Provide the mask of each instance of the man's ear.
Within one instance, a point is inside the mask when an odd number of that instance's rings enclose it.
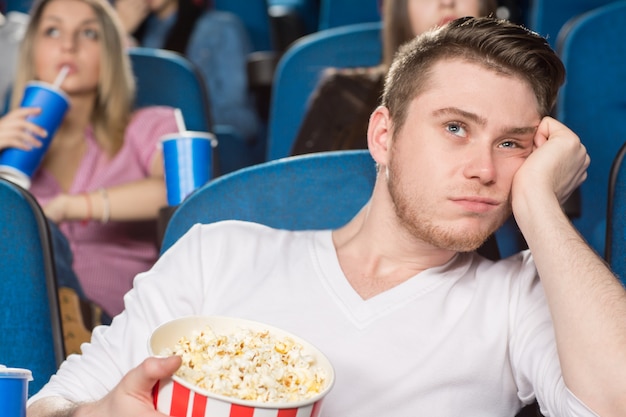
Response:
[[[370,116],[367,134],[368,136],[368,147],[371,154],[376,163],[381,166],[387,166],[389,151],[391,145],[392,135],[392,124],[388,108],[379,105]]]

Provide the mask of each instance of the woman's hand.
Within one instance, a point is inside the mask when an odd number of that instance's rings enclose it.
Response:
[[[12,110],[0,119],[0,150],[8,148],[15,148],[27,151],[37,147],[41,147],[42,143],[33,136],[47,137],[47,133],[44,129],[25,119],[29,116],[33,116],[40,113],[40,108],[25,107]]]
[[[44,214],[53,222],[58,224],[63,221],[68,219],[68,213],[72,200],[76,200],[75,196],[70,196],[66,194],[59,194],[47,203],[43,208]]]

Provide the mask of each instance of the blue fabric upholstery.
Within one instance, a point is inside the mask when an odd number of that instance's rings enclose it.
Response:
[[[301,38],[283,55],[278,65],[274,78],[267,147],[267,161],[288,156],[306,111],[308,98],[315,89],[324,70],[330,67],[356,67],[377,65],[381,60],[382,48],[380,36],[382,23],[377,22],[345,26],[318,32]]]
[[[258,161],[259,157],[255,155],[256,151],[249,142],[243,140],[229,125],[213,125],[210,115],[210,101],[206,86],[196,66],[190,61],[181,55],[170,51],[151,48],[137,47],[129,49],[129,55],[135,76],[137,80],[137,92],[135,104],[136,108],[153,105],[163,105],[180,108],[182,112],[188,130],[208,132],[213,132],[218,140],[217,152],[219,156],[215,175],[230,172]]]
[[[567,70],[567,80],[560,93],[557,105],[556,117],[579,135],[591,158],[587,179],[580,188],[581,208],[581,216],[573,219],[573,223],[597,252],[603,255],[605,241],[607,202],[607,193],[610,167],[620,147],[626,140],[626,124],[622,123],[626,115],[626,84],[624,76],[626,71],[626,1],[622,0],[594,10],[585,14],[570,24],[563,38],[560,53]]]
[[[137,80],[137,92],[135,106],[137,108],[154,105],[165,105],[180,108],[183,114],[187,128],[196,131],[211,131],[212,127],[210,116],[210,104],[206,87],[197,68],[188,60],[179,54],[169,51],[151,48],[137,47],[128,49],[133,71]]]
[[[528,16],[528,24],[531,29],[536,32],[547,38],[552,47],[556,48],[559,32],[564,25],[571,19],[579,15],[598,7],[611,3],[612,0],[530,0]]]
[[[267,0],[214,0],[214,10],[228,11],[238,16],[242,21],[252,41],[254,51],[264,51],[273,49],[271,40],[269,18],[267,10],[268,5]]]
[[[316,153],[270,161],[229,174],[214,180],[194,192],[180,205],[171,218],[166,230],[161,250],[163,252],[196,223],[208,223],[229,219],[253,221],[279,228],[296,230],[336,228],[350,220],[367,201],[372,191],[376,173],[375,164],[367,150]]]
[[[28,192],[0,178],[0,294],[0,331],[1,335],[0,352],[0,363],[9,367],[24,368],[32,371],[34,380],[29,383],[29,396],[38,391],[56,371],[65,356],[50,235],[47,222],[40,207]]]
[[[16,11],[24,13],[29,13],[31,6],[32,8],[33,0],[6,0],[5,3],[6,7],[3,13],[7,13],[12,11]]]
[[[611,169],[608,203],[607,232],[606,247],[605,256],[615,274],[616,274],[626,286],[626,144],[624,144],[616,157]]]
[[[380,21],[381,17],[378,0],[320,0],[320,7],[319,30],[323,30],[336,27],[353,24]]]

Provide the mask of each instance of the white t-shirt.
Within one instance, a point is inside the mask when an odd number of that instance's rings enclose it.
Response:
[[[537,396],[546,414],[562,416],[595,416],[563,386],[549,311],[529,252],[494,263],[475,254],[459,254],[445,265],[424,271],[407,281],[368,300],[363,300],[348,283],[339,265],[330,231],[306,232],[281,231],[245,222],[231,221],[194,227],[158,261],[151,271],[137,276],[133,289],[125,296],[126,310],[108,327],[96,328],[91,345],[83,345],[83,356],[71,356],[46,386],[31,401],[44,396],[61,395],[73,401],[91,401],[102,397],[117,384],[123,375],[147,356],[147,341],[152,330],[161,323],[185,315],[229,315],[260,321],[292,332],[317,346],[329,357],[336,371],[336,384],[323,404],[322,417],[511,416]]]

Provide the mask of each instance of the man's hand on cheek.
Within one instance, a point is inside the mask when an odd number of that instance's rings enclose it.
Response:
[[[545,117],[538,126],[535,138],[535,149],[519,169],[514,178],[512,191],[514,204],[517,198],[524,198],[556,196],[559,202],[563,203],[569,196],[586,178],[586,171],[590,161],[585,148],[576,134],[560,122],[550,117]]]

